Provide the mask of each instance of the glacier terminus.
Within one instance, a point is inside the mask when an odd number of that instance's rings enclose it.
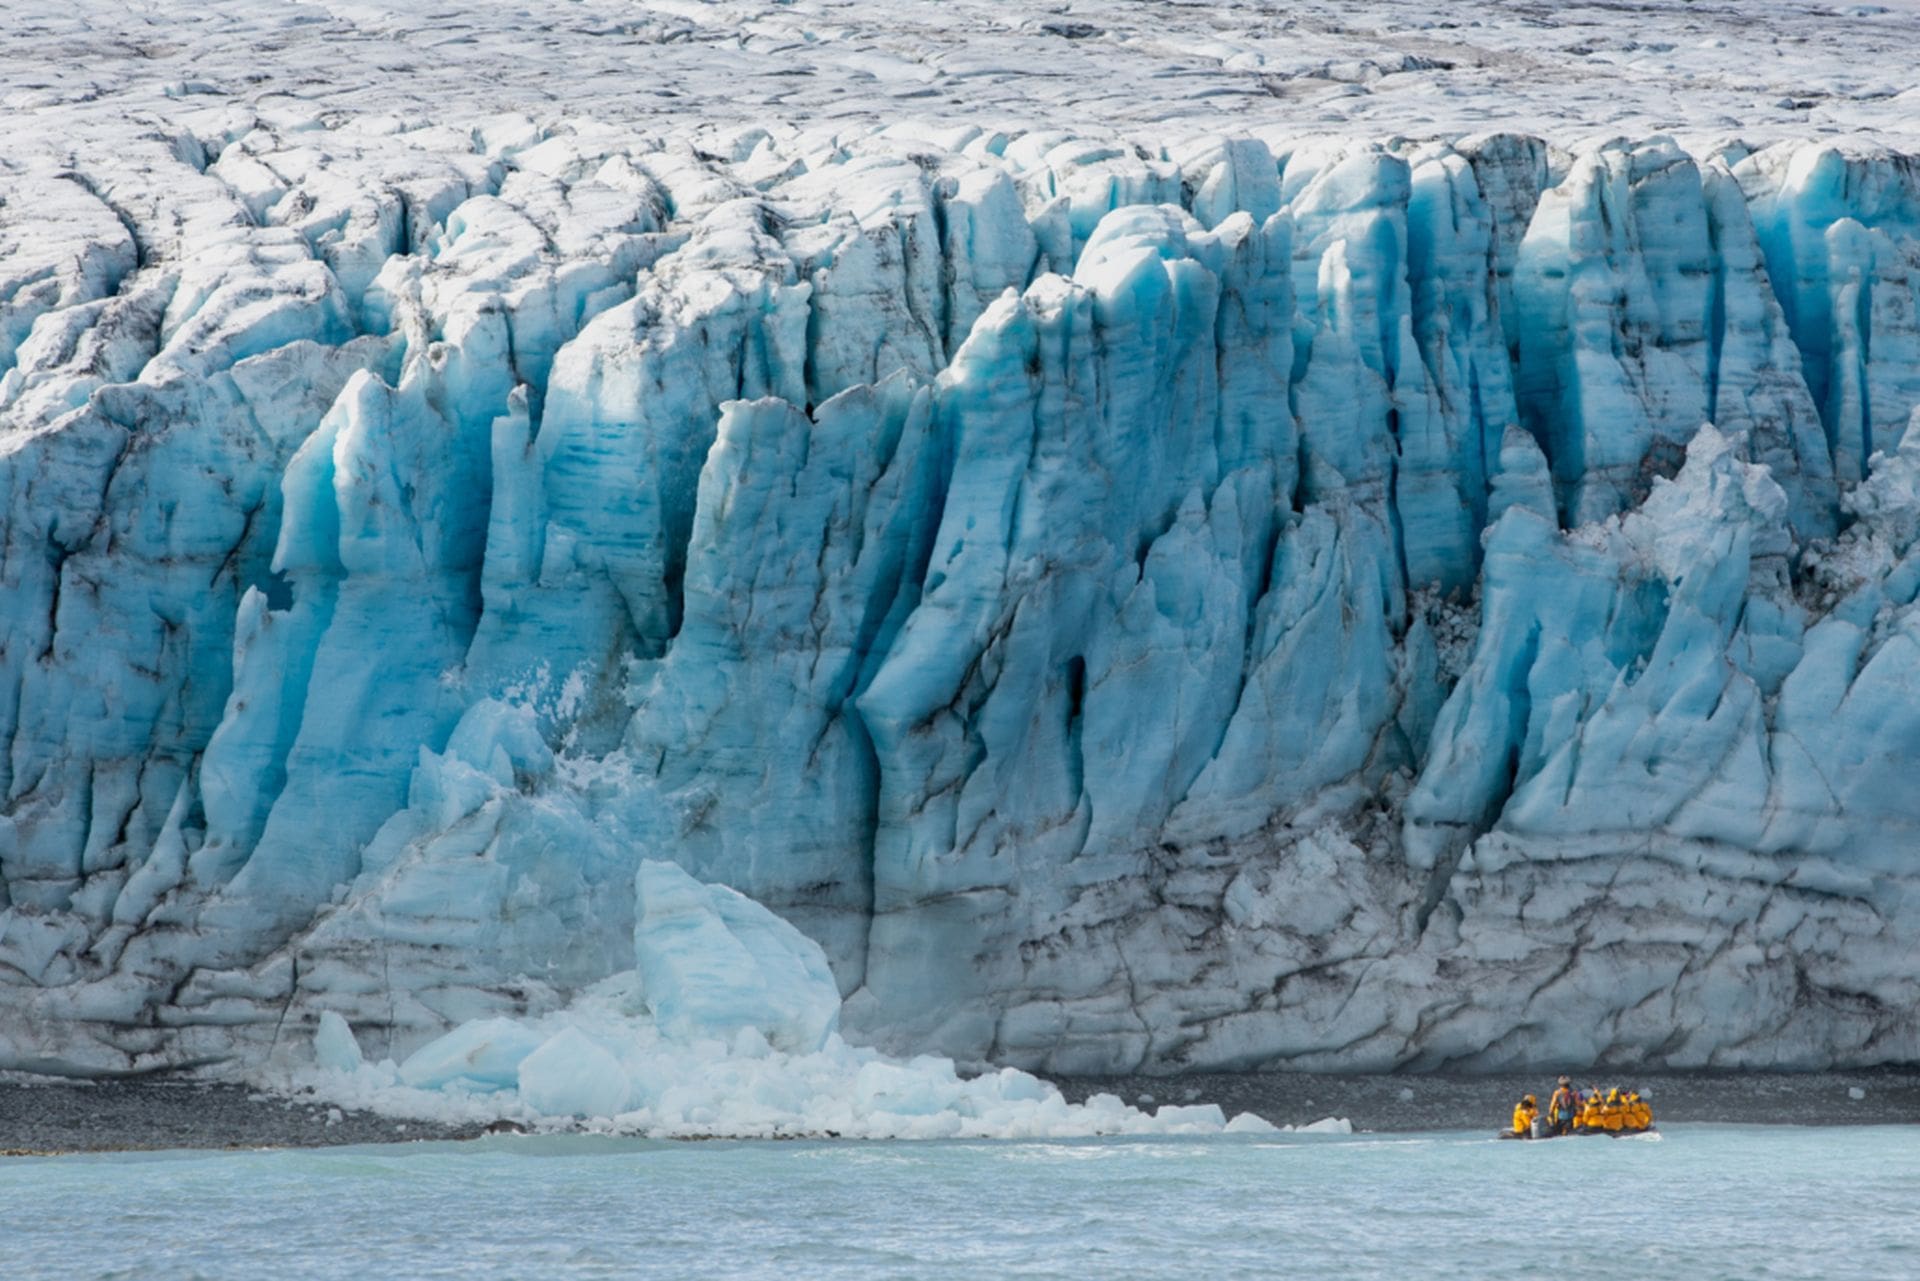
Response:
[[[72,1076],[389,1057],[406,1085],[513,1083],[542,1112],[611,1116],[636,1100],[574,1016],[589,1008],[746,1055],[849,1055],[850,1071],[912,1053],[1035,1071],[1506,1069],[1564,1062],[1742,1069],[1858,1067],[1920,1059],[1920,157],[1877,137],[1453,130],[1438,139],[1294,129],[1268,119],[1015,127],[961,118],[701,124],[504,112],[476,118],[213,103],[118,135],[0,152],[0,1068]],[[1028,1108],[1030,1077],[987,1075],[994,1107]]]

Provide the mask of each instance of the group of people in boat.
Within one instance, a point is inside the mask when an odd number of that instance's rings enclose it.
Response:
[[[1651,1106],[1638,1092],[1609,1088],[1604,1093],[1597,1087],[1590,1088],[1584,1095],[1573,1087],[1568,1076],[1560,1076],[1543,1115],[1533,1095],[1525,1095],[1514,1110],[1511,1133],[1518,1138],[1555,1137],[1577,1134],[1627,1134],[1643,1132],[1653,1127]]]

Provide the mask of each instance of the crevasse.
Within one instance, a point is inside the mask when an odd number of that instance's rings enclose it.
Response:
[[[1212,136],[1155,148],[1063,133],[712,131],[697,141],[502,120],[478,127],[170,135],[8,178],[0,215],[0,610],[0,1067],[105,1075],[303,1051],[323,1011],[396,1058],[471,1019],[543,1017],[636,962],[634,882],[643,861],[664,860],[765,903],[823,946],[857,1039],[1039,1069],[1499,1067],[1565,1061],[1801,1068],[1920,1059],[1920,790],[1920,432],[1920,163],[1834,142],[1690,152],[1663,138],[1563,149],[1511,134],[1415,145]]]

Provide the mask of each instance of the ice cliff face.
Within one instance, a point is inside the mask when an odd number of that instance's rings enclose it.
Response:
[[[1390,146],[1217,136],[1151,150],[1083,136],[947,130],[712,132],[691,144],[602,127],[276,128],[240,115],[218,136],[157,133],[115,151],[0,174],[0,746],[0,1067],[106,1074],[269,1054],[334,1011],[376,1052],[401,1055],[466,1020],[538,1017],[636,964],[636,871],[663,858],[765,903],[825,947],[852,1036],[1044,1069],[1501,1067],[1552,1060],[1793,1067],[1920,1059],[1920,609],[1920,165],[1905,155],[1836,143],[1685,151],[1663,138],[1565,151],[1516,135]]]

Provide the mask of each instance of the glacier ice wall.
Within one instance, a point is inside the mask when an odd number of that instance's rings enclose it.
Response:
[[[236,111],[217,132],[165,131],[0,168],[0,1067],[101,1075],[271,1055],[338,1013],[374,1052],[398,1057],[469,1019],[539,1017],[635,962],[636,869],[659,858],[766,903],[826,948],[851,1034],[887,1046],[1064,1071],[1258,1066],[1491,1068],[1552,1060],[1791,1068],[1920,1059],[1920,608],[1920,161],[1867,145],[1608,142],[1568,151],[1513,134],[1391,145],[1247,135],[1141,145],[1073,134],[914,127],[642,133],[591,124],[404,128],[392,119],[278,122]]]

